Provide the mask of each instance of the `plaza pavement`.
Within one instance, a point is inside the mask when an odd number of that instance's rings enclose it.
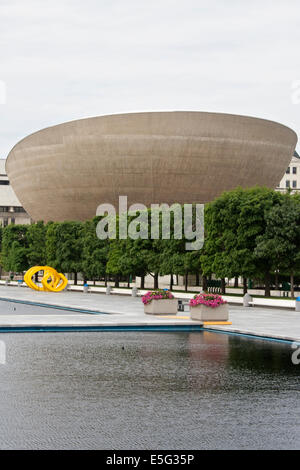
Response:
[[[189,316],[189,312],[178,312],[178,316],[157,316],[144,314],[142,301],[139,297],[84,293],[64,291],[59,293],[39,292],[20,287],[0,286],[0,327],[53,326],[94,326],[173,325],[200,326],[201,322],[192,321]],[[291,341],[300,341],[300,312],[292,311],[291,309],[255,307],[245,307],[233,305],[229,305],[231,325],[210,325],[206,328],[228,332],[232,332]]]
[[[119,295],[89,294],[65,291],[57,293],[35,291],[25,288],[0,286],[0,327],[12,326],[95,326],[128,326],[138,325],[142,326],[153,325],[194,325],[202,322],[195,322],[189,319],[180,317],[169,319],[165,317],[144,314],[143,304],[140,297],[123,296]],[[18,302],[29,302],[27,304]]]

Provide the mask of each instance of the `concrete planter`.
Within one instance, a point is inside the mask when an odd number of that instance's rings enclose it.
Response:
[[[191,320],[208,321],[227,321],[229,317],[228,304],[226,303],[214,308],[202,304],[194,307],[190,307],[191,315]]]
[[[178,303],[177,299],[154,299],[149,303],[145,305],[144,306],[144,313],[148,314],[157,315],[162,315],[171,314],[176,315],[177,313],[178,307]]]

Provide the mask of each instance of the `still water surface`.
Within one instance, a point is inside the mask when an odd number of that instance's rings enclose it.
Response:
[[[295,449],[300,448],[300,367],[291,363],[291,345],[207,332],[193,333],[128,333],[89,332],[85,333],[36,333],[0,334],[0,339],[6,343],[7,363],[0,366],[0,449]]]

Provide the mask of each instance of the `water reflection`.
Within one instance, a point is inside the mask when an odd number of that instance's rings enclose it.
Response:
[[[188,337],[188,344],[189,356],[194,360],[202,360],[215,362],[220,363],[226,364],[229,352],[228,343],[228,335],[218,334],[219,333],[208,332],[204,331],[200,336],[199,333],[190,333]]]
[[[274,373],[277,372],[281,373],[283,371],[287,374],[299,374],[299,368],[295,367],[292,362],[291,359],[292,352],[291,345],[273,341],[263,340],[253,340],[240,336],[228,336],[229,344],[229,362],[231,366],[240,369],[249,368],[258,372],[264,372],[269,371]]]
[[[7,364],[0,367],[0,449],[21,448],[59,448],[107,448],[209,449],[216,448],[299,448],[299,404],[298,381],[300,368],[291,364],[291,350],[288,345],[208,332],[198,333],[85,333],[1,334],[0,339],[5,340],[7,349]]]

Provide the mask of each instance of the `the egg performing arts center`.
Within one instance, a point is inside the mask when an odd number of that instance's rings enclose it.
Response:
[[[245,188],[260,185],[275,188],[290,163],[297,141],[296,133],[284,125],[271,121],[250,117],[218,113],[177,111],[173,112],[148,112],[110,115],[83,119],[52,126],[34,133],[17,143],[9,154],[6,163],[6,170],[14,191],[25,209],[34,221],[42,220],[47,221],[86,220],[95,216],[98,205],[108,202],[118,208],[119,196],[127,195],[129,205],[140,202],[148,207],[152,204],[195,203],[207,203],[225,191],[240,186]]]

